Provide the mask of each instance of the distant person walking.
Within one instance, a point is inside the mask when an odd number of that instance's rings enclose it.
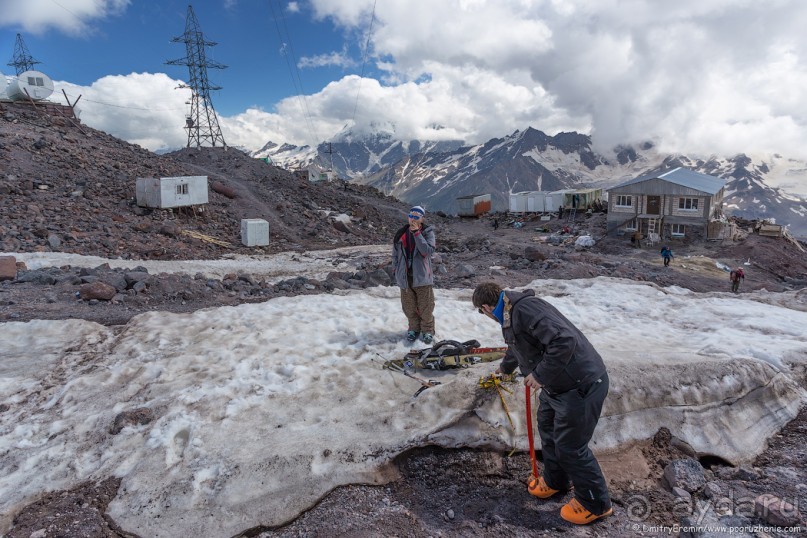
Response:
[[[499,228],[499,221],[497,217],[494,217],[493,222],[493,229],[496,230]]]
[[[408,322],[407,341],[414,342],[420,337],[424,343],[431,344],[435,330],[435,323],[433,314],[435,303],[433,288],[434,283],[431,259],[436,249],[436,240],[433,226],[425,224],[425,209],[421,206],[415,206],[410,209],[408,216],[408,223],[396,232],[393,243],[392,262],[396,282],[401,290],[401,305]]]
[[[565,209],[563,205],[561,205],[558,209],[558,218],[559,220],[563,218],[564,210]]]
[[[641,242],[643,238],[643,234],[637,229],[634,233],[631,238],[631,243],[633,243],[634,247],[638,248],[642,248]]]
[[[538,397],[537,426],[542,445],[544,461],[542,476],[530,479],[527,492],[536,497],[546,499],[564,493],[574,486],[574,497],[560,509],[560,516],[571,523],[583,525],[611,515],[613,511],[606,481],[599,465],[589,446],[609,390],[609,378],[601,356],[578,328],[551,304],[535,296],[534,290],[503,291],[497,283],[488,282],[477,285],[471,300],[479,312],[500,324],[508,350],[496,373],[510,374],[518,367],[526,377],[525,384],[533,389],[541,389]]]
[[[664,266],[668,267],[671,260],[674,256],[670,248],[666,245],[660,250],[660,254],[663,260]]]
[[[730,272],[731,290],[732,292],[737,293],[739,292],[740,281],[745,279],[744,270],[738,267]]]

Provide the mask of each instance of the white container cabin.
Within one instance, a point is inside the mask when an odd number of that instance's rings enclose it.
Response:
[[[136,178],[136,200],[138,206],[156,208],[172,208],[202,205],[208,203],[208,176],[184,176],[180,177],[150,178]]]
[[[563,194],[558,192],[538,191],[524,191],[526,192],[515,193],[510,195],[510,204],[509,211],[517,213],[534,213],[555,212],[563,202]]]

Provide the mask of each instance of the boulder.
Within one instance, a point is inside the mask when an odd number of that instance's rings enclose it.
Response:
[[[117,293],[116,288],[103,282],[99,281],[82,285],[79,289],[79,296],[85,300],[99,300],[110,301]]]
[[[539,247],[531,246],[527,246],[524,252],[524,256],[527,260],[532,261],[544,261],[546,258],[546,253],[542,251]]]
[[[691,458],[682,458],[671,462],[664,468],[664,477],[671,489],[680,488],[690,493],[697,491],[704,486],[706,482],[704,474],[704,469],[698,461]]]
[[[17,268],[16,261],[15,257],[11,256],[0,256],[0,281],[7,280],[15,280],[17,273]]]

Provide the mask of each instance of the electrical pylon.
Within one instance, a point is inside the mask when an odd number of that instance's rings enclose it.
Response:
[[[223,69],[227,67],[215,61],[206,59],[205,46],[215,46],[217,42],[205,41],[200,26],[191,5],[188,5],[185,33],[181,36],[171,39],[175,43],[185,43],[187,56],[181,59],[168,61],[167,65],[184,65],[189,67],[189,83],[179,87],[186,87],[191,89],[192,93],[190,114],[187,115],[185,128],[188,132],[188,138],[187,147],[191,147],[194,141],[197,148],[201,147],[204,141],[209,141],[214,148],[218,142],[226,148],[226,144],[222,135],[209,92],[222,88],[218,86],[211,86],[208,80],[207,73],[208,68]]]
[[[23,40],[22,36],[18,33],[16,37],[13,59],[7,65],[15,68],[17,76],[26,71],[32,70],[34,65],[41,63],[33,58],[30,54]]]

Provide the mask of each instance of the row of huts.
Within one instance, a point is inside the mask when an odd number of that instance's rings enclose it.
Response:
[[[513,193],[509,195],[509,212],[514,213],[555,213],[561,208],[583,211],[601,201],[607,212],[607,233],[620,234],[639,232],[650,239],[683,237],[696,234],[709,238],[719,238],[724,229],[722,225],[714,225],[722,216],[722,207],[726,180],[680,167],[664,172],[648,173],[617,185],[606,190],[593,188],[552,191],[536,191]],[[460,215],[473,215],[480,206],[474,204],[474,200],[487,196],[487,206],[490,211],[490,195],[475,195],[459,198]]]

